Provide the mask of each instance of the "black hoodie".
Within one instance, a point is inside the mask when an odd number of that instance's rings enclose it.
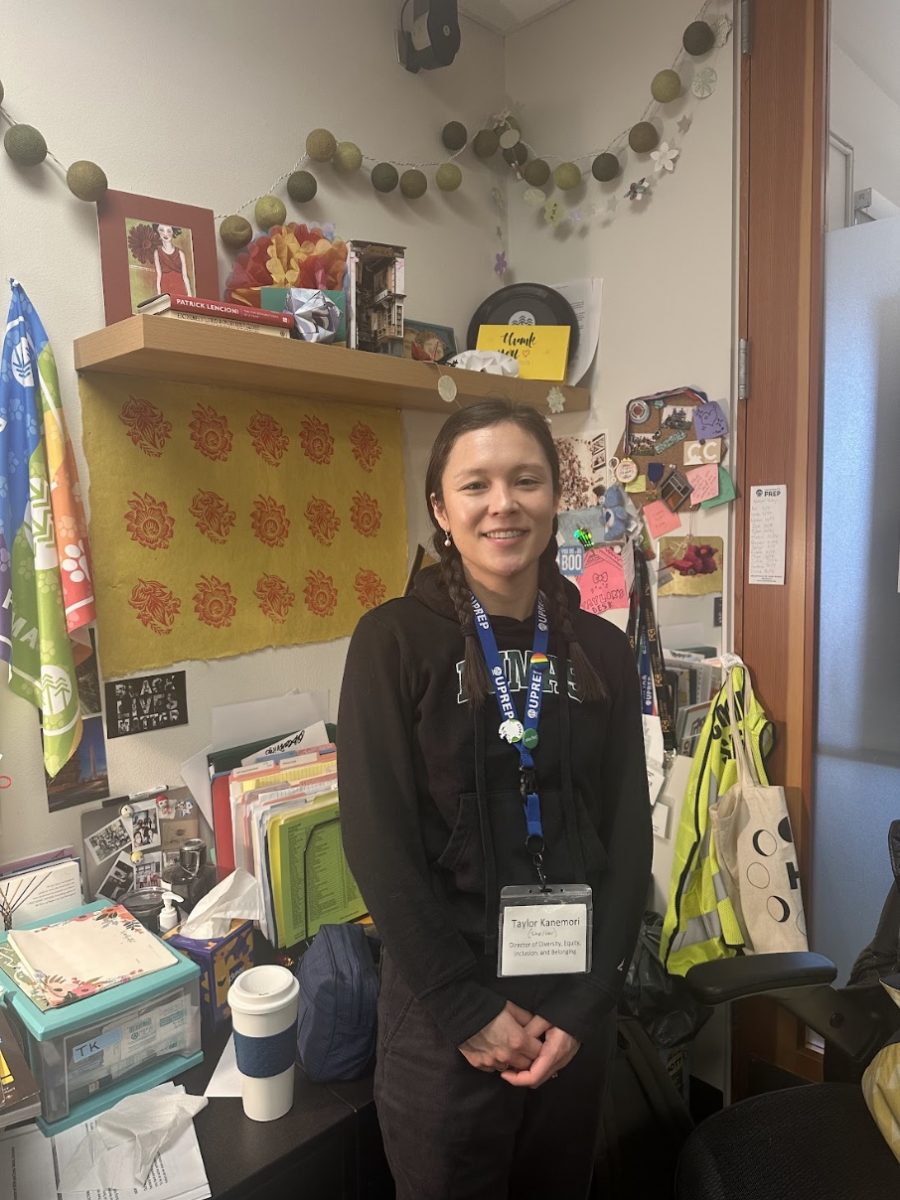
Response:
[[[495,697],[489,695],[480,707],[468,703],[460,682],[465,639],[436,567],[418,574],[412,595],[383,604],[362,617],[351,640],[342,684],[337,733],[342,832],[348,861],[390,955],[410,989],[455,1046],[491,1022],[509,998],[520,1003],[527,994],[533,1011],[583,1042],[615,1004],[636,938],[649,884],[651,833],[637,671],[626,637],[609,622],[578,609],[578,592],[573,586],[570,607],[578,640],[605,684],[607,699],[591,703],[578,699],[570,670],[569,700],[557,694],[566,645],[552,629],[538,744],[534,752],[547,848],[545,863],[550,883],[589,883],[593,889],[593,966],[588,976],[547,976],[526,994],[517,978],[496,979],[497,888],[509,884],[537,882],[526,848],[517,751],[498,737],[500,716]],[[519,715],[523,711],[535,622],[492,615],[492,623]],[[480,800],[476,766],[484,766]]]

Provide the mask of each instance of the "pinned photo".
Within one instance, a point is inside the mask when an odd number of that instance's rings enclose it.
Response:
[[[161,844],[159,813],[155,799],[147,802],[133,804],[131,813],[132,839],[134,849],[141,850],[159,848]]]
[[[114,819],[95,832],[88,835],[84,838],[84,843],[96,865],[123,850],[131,851],[132,847],[131,831],[127,827],[122,817],[117,815]]]
[[[105,897],[114,902],[118,902],[122,897],[134,887],[134,865],[131,860],[130,854],[122,852],[119,856],[97,889],[97,894]]]

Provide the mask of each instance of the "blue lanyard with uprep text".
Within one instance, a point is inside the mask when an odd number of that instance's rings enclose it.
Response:
[[[542,866],[544,844],[540,800],[537,790],[536,773],[531,750],[536,748],[543,692],[543,676],[550,663],[546,653],[549,640],[549,628],[542,595],[538,595],[535,616],[535,631],[524,721],[519,721],[488,614],[473,594],[471,600],[477,632],[502,718],[499,735],[514,747],[520,757],[520,783],[526,822],[526,847],[532,855],[541,885],[545,883]]]

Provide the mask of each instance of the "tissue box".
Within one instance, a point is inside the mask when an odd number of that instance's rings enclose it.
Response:
[[[41,1089],[42,1115],[37,1122],[44,1134],[53,1135],[108,1109],[125,1096],[145,1090],[167,1080],[202,1061],[197,966],[177,951],[179,961],[164,969],[118,985],[68,1005],[42,1010],[27,995],[10,959],[3,953],[7,935],[0,933],[0,988],[6,1008],[22,1031],[26,1057]],[[108,907],[108,900],[94,902],[57,916],[58,921]],[[46,920],[30,924],[40,926],[52,923]]]
[[[227,1001],[227,994],[231,983],[236,976],[253,965],[253,921],[233,920],[231,931],[217,938],[198,939],[182,936],[176,928],[165,936],[166,941],[191,959],[200,969],[200,995],[201,1019],[210,1029],[230,1018],[231,1014]]]

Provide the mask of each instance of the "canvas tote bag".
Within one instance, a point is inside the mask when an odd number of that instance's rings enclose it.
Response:
[[[731,741],[738,781],[709,806],[710,821],[721,874],[745,939],[746,953],[761,953],[809,950],[794,842],[783,788],[775,785],[761,784],[736,709],[732,672],[728,673],[728,696]],[[742,712],[746,713],[749,674],[745,669]]]

